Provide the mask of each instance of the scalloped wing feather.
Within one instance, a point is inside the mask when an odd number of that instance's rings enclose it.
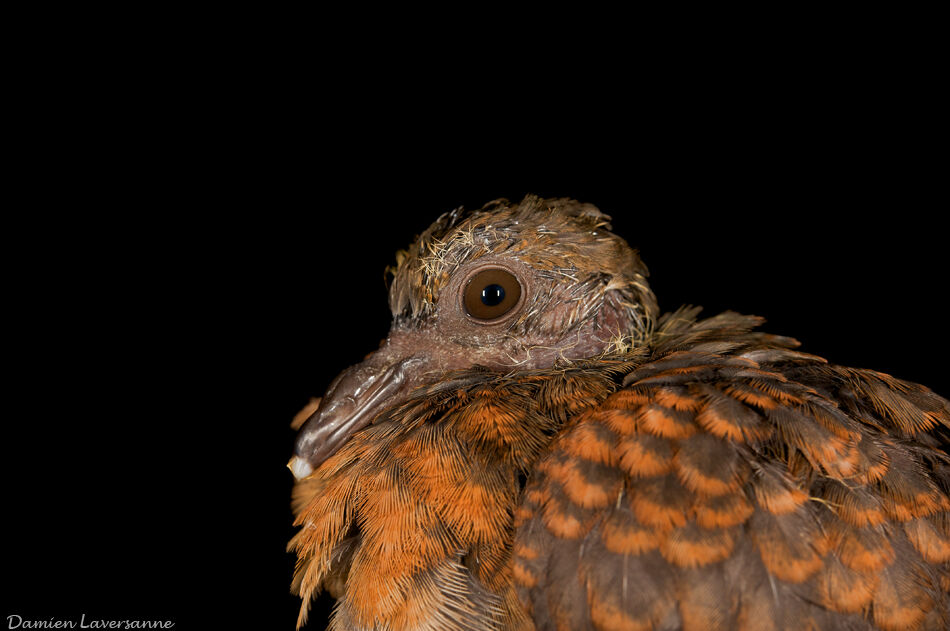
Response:
[[[541,458],[517,514],[512,577],[538,629],[945,629],[950,627],[950,480],[947,451],[950,426],[950,403],[925,388],[879,373],[830,365],[820,358],[792,350],[794,340],[747,333],[758,321],[726,313],[691,326],[691,311],[662,319],[653,358],[626,376],[621,389],[573,419]]]

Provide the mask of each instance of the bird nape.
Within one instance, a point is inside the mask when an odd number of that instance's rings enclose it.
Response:
[[[378,351],[342,373],[303,416],[290,467],[297,479],[292,502],[299,530],[288,546],[298,557],[292,589],[302,597],[298,627],[306,623],[310,601],[324,589],[337,599],[330,629],[605,629],[950,629],[950,403],[922,386],[869,370],[842,367],[797,349],[796,340],[757,331],[762,319],[730,312],[703,319],[694,307],[660,315],[643,263],[623,239],[610,232],[609,217],[587,203],[529,196],[516,205],[500,199],[474,211],[445,213],[397,258],[390,283],[391,332]]]

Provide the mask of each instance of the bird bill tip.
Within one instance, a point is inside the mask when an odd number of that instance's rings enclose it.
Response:
[[[287,464],[288,469],[293,473],[296,480],[301,480],[307,477],[313,473],[313,469],[311,465],[303,459],[297,456],[293,456]]]

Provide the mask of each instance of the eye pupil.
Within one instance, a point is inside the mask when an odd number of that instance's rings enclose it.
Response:
[[[507,270],[497,267],[485,267],[476,272],[469,278],[462,295],[462,302],[468,315],[475,319],[488,323],[496,323],[503,315],[512,313],[522,297],[522,289],[518,278]]]
[[[505,297],[505,291],[503,287],[497,284],[490,284],[483,288],[481,294],[481,302],[487,306],[495,306],[501,303]]]

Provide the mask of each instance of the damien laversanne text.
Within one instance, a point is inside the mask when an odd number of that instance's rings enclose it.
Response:
[[[13,614],[7,616],[8,629],[68,629],[72,628],[87,629],[172,629],[176,624],[171,620],[138,620],[126,619],[120,620],[90,619],[83,612],[79,620],[61,619],[52,618],[44,620],[36,620],[24,619],[21,615]]]

